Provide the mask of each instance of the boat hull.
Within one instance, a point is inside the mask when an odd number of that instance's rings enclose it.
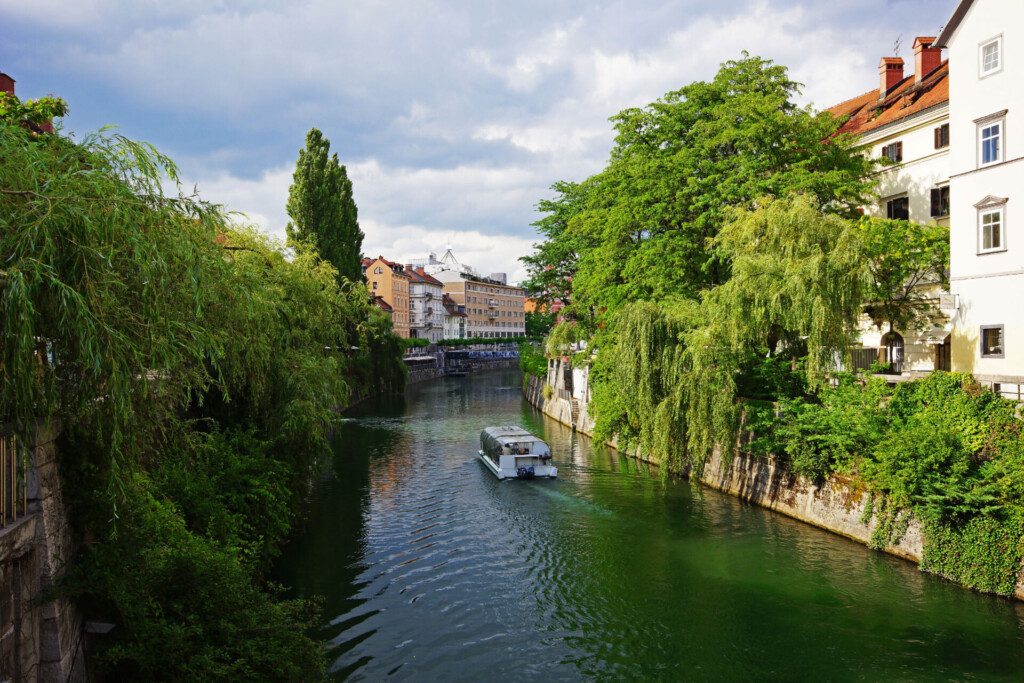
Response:
[[[519,476],[517,470],[510,468],[501,468],[488,457],[482,451],[478,451],[478,458],[485,466],[490,471],[500,480],[507,479],[516,479],[525,478]],[[540,466],[534,466],[534,474],[532,478],[557,478],[557,467],[550,465],[542,465]]]

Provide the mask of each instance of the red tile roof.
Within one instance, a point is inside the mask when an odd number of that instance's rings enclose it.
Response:
[[[418,268],[414,268],[410,265],[405,266],[405,274],[409,276],[414,281],[434,285],[440,287],[444,286],[442,282],[434,278],[430,275],[426,273],[422,267]]]
[[[382,297],[378,296],[374,296],[374,304],[379,308],[384,311],[389,313],[393,312],[393,307],[385,301]]]
[[[468,317],[464,311],[459,311],[459,306],[450,295],[446,293],[442,295],[442,304],[448,314],[456,316]]]
[[[894,123],[949,100],[948,59],[917,85],[913,72],[903,79],[883,100],[879,100],[879,90],[876,89],[831,107],[827,111],[844,120],[836,134],[850,133],[861,135],[889,124]]]
[[[395,275],[403,277],[408,279],[408,273],[405,272],[403,264],[389,261],[382,256],[379,256],[368,264],[369,265],[378,261],[391,268]]]

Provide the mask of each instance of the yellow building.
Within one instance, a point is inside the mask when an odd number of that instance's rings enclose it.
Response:
[[[370,293],[387,303],[392,308],[391,315],[395,334],[403,338],[408,338],[410,334],[410,279],[404,272],[404,265],[385,260],[381,255],[375,259],[364,259],[365,268],[364,273]]]

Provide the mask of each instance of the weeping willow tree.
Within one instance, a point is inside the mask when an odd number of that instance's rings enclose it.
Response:
[[[820,384],[853,340],[868,280],[856,223],[822,211],[814,197],[801,196],[765,201],[756,209],[736,212],[713,243],[721,258],[731,264],[731,278],[706,292],[699,301],[681,300],[659,305],[645,301],[629,305],[617,314],[611,331],[599,337],[602,348],[594,364],[594,410],[599,438],[617,437],[626,445],[639,447],[644,454],[676,471],[693,468],[699,471],[717,445],[731,451],[740,415],[737,380],[751,357],[765,359],[782,354],[806,358],[804,376],[810,388]]]
[[[6,95],[0,102],[0,320],[0,424],[11,423],[28,444],[40,420],[61,425],[60,455],[65,497],[82,544],[60,589],[89,615],[119,625],[98,653],[102,669],[115,680],[314,679],[322,675],[323,649],[307,636],[310,616],[305,605],[279,599],[263,574],[286,536],[308,483],[327,450],[326,433],[356,389],[402,388],[405,378],[400,347],[387,319],[373,307],[362,283],[339,282],[337,270],[310,247],[286,255],[283,245],[251,228],[240,227],[222,208],[180,191],[176,166],[152,147],[104,130],[77,143],[49,132],[38,122],[65,109],[23,105]]]

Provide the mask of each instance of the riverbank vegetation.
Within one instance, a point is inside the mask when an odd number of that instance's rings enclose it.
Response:
[[[400,390],[406,380],[400,345],[386,316],[371,305],[364,283],[344,277],[305,240],[295,240],[293,253],[254,229],[241,226],[220,208],[180,191],[176,166],[151,147],[103,130],[78,142],[32,130],[19,116],[0,119],[0,253],[4,254],[0,277],[4,338],[0,359],[0,414],[29,443],[38,420],[59,424],[63,432],[60,452],[65,496],[81,547],[58,590],[78,603],[86,618],[114,623],[115,628],[100,644],[97,663],[111,680],[317,679],[322,675],[323,648],[305,634],[315,605],[283,599],[265,575],[300,508],[302,492],[328,446],[326,436],[343,406],[359,392]]]
[[[779,455],[787,459],[793,472],[818,481],[837,473],[865,482],[876,503],[871,513],[881,516],[874,544],[880,547],[899,541],[899,517],[910,511],[923,523],[925,546],[922,567],[982,590],[1012,595],[1024,555],[1024,429],[1014,404],[979,386],[970,376],[938,372],[921,380],[890,386],[882,379],[839,375],[837,387],[767,405],[749,404],[750,426],[755,436],[750,448],[761,455]]]
[[[919,324],[934,316],[934,305],[922,286],[947,284],[949,228],[863,217],[856,208],[872,202],[874,161],[859,152],[853,139],[835,134],[842,121],[794,104],[798,87],[781,67],[751,56],[724,64],[713,80],[687,86],[642,109],[627,109],[613,118],[617,135],[607,168],[580,183],[557,182],[554,197],[539,204],[545,215],[536,225],[544,240],[526,260],[530,295],[542,302],[563,301],[562,322],[548,335],[547,352],[589,364],[596,438],[616,437],[623,448],[637,448],[672,472],[699,472],[716,446],[740,443],[741,427],[754,427],[756,452],[785,457],[796,472],[818,479],[837,473],[859,480],[873,493],[872,513],[879,521],[876,545],[894,543],[913,513],[925,525],[925,568],[987,591],[1010,593],[1024,553],[1019,426],[1011,405],[963,377],[942,374],[895,389],[845,376],[833,386],[865,314],[879,327]]]

